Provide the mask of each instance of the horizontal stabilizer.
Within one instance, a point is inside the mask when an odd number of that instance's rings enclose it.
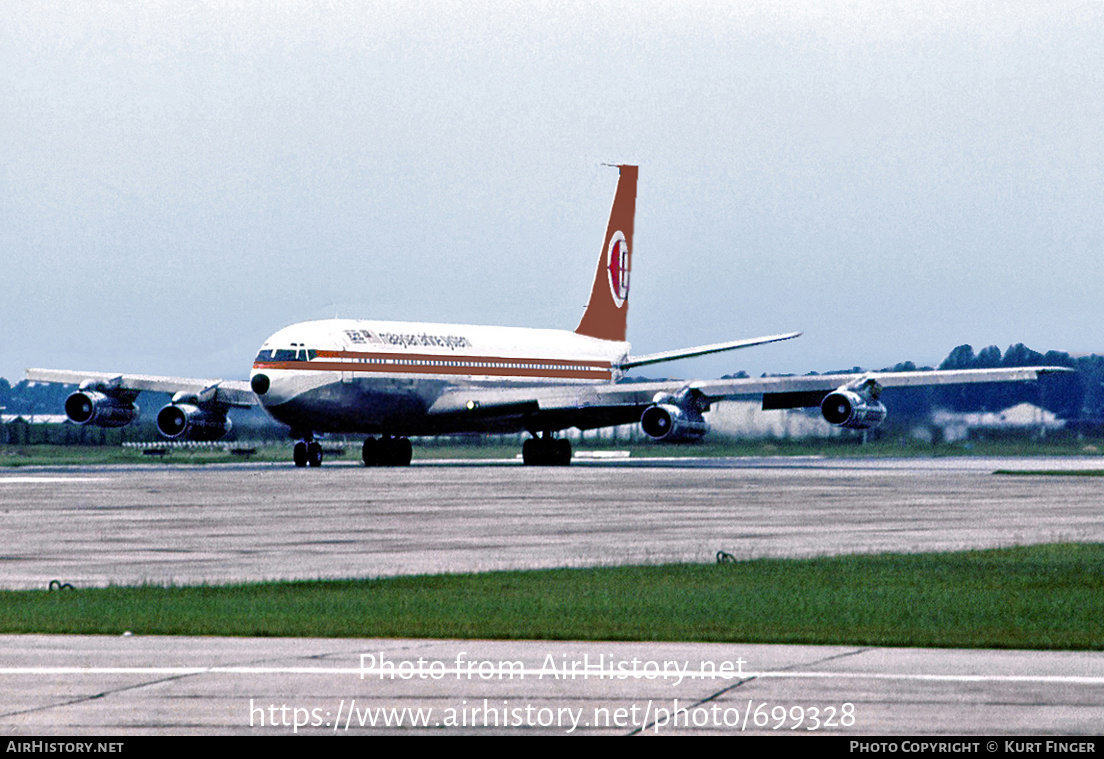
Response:
[[[644,355],[635,357],[631,356],[619,365],[620,369],[625,370],[641,366],[666,362],[755,346],[792,339],[803,334],[798,332],[714,344]]]

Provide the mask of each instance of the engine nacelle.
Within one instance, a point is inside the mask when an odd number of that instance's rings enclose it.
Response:
[[[213,441],[221,439],[232,429],[232,423],[223,413],[205,410],[192,404],[182,403],[164,406],[157,415],[157,427],[162,435],[171,439],[185,439],[199,441]]]
[[[131,402],[95,390],[82,390],[73,393],[66,400],[64,406],[67,417],[73,422],[80,425],[90,424],[107,428],[116,428],[125,426],[139,417],[140,409]]]
[[[887,414],[885,406],[879,401],[849,389],[841,388],[831,393],[824,398],[821,404],[822,415],[829,423],[846,428],[862,430],[874,428],[883,422]]]
[[[677,405],[663,403],[650,406],[645,409],[641,417],[641,426],[644,432],[654,439],[661,441],[676,442],[686,442],[700,440],[709,430],[708,424],[698,415],[698,419],[693,419]]]

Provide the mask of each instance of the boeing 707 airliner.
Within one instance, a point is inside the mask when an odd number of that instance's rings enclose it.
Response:
[[[638,167],[623,164],[587,306],[575,331],[483,326],[338,319],[298,323],[278,331],[265,341],[254,360],[249,382],[35,369],[26,372],[30,380],[80,385],[64,404],[67,417],[75,423],[119,428],[137,419],[136,396],[142,391],[173,392],[173,400],[156,414],[160,434],[172,439],[217,440],[229,431],[228,409],[261,404],[272,417],[290,427],[296,467],[321,466],[324,452],[315,435],[330,433],[366,435],[361,453],[365,465],[404,466],[412,461],[411,435],[529,432],[521,453],[525,465],[567,465],[573,456],[569,441],[554,435],[570,428],[584,430],[636,422],[656,440],[685,441],[700,439],[709,430],[703,415],[715,401],[738,398],[761,398],[765,409],[817,407],[829,423],[850,429],[871,429],[885,420],[886,410],[879,397],[884,387],[1034,380],[1056,367],[850,374],[637,383],[618,383],[628,369],[642,366],[791,339],[801,333],[788,333],[632,357],[626,336]]]

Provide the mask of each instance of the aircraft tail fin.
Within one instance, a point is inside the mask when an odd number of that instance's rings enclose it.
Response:
[[[589,300],[581,320],[575,331],[578,334],[613,341],[626,341],[629,282],[632,252],[638,166],[619,164],[620,176]]]

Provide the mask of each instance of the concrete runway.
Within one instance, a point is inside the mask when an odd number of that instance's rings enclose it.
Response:
[[[0,636],[0,686],[4,694],[0,728],[5,735],[268,734],[597,734],[640,735],[765,733],[849,736],[886,735],[1099,735],[1104,691],[1104,655],[1046,652],[879,649],[817,646],[408,640],[347,640],[22,636]]]
[[[47,469],[0,472],[0,513],[5,525],[5,542],[0,548],[0,588],[46,588],[52,578],[79,585],[185,583],[384,576],[407,574],[610,564],[712,561],[719,549],[741,558],[888,551],[954,550],[1057,541],[1104,542],[1104,499],[1099,478],[992,476],[996,468],[1100,467],[1099,457],[1071,461],[966,459],[858,461],[781,459],[700,460],[542,468],[432,465],[390,470],[348,465],[299,470],[288,465],[154,466]]]
[[[586,464],[565,469],[430,464],[395,471],[329,464],[318,470],[251,464],[196,468],[164,466],[24,469],[0,473],[0,508],[6,531],[0,554],[0,588],[45,588],[51,579],[88,585],[366,576],[511,568],[711,560],[719,549],[740,557],[955,549],[1057,541],[1104,542],[1104,499],[1097,478],[993,476],[993,469],[1099,468],[1101,459],[968,459],[857,461],[781,458]],[[800,733],[834,707],[835,723],[815,731],[853,734],[1098,734],[1104,693],[1104,654],[901,650],[776,646],[528,642],[236,640],[126,637],[11,636],[0,639],[0,727],[9,733],[256,732],[262,729],[249,703],[267,708],[264,730],[294,732],[295,713],[310,718],[300,731],[331,732],[341,708],[352,729],[365,713],[347,708],[435,707],[437,720],[420,731],[567,732],[563,723],[544,724],[549,715],[588,714],[574,732],[736,732],[752,728],[777,706],[787,707],[779,731],[788,731],[801,713]],[[397,661],[454,663],[461,651],[479,661],[520,661],[534,673],[548,660],[578,662],[586,655],[645,662],[743,662],[747,678],[691,680],[527,677],[523,682],[454,677],[360,681],[359,654],[387,652]],[[674,712],[677,697],[690,723],[656,725],[660,707]],[[853,704],[854,722],[840,725],[843,704]],[[493,708],[512,722],[487,726]],[[447,708],[469,724],[448,725]]]

